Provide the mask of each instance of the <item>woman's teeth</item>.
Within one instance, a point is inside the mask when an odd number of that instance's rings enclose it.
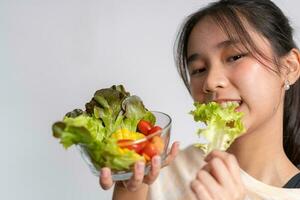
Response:
[[[221,106],[224,107],[226,107],[232,105],[236,105],[240,106],[242,102],[243,101],[224,101],[226,102],[221,102]]]

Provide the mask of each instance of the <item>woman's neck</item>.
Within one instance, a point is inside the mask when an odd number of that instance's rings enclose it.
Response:
[[[289,161],[286,155],[283,148],[282,135],[282,127],[281,123],[276,122],[267,124],[255,132],[248,132],[244,135],[236,140],[227,151],[235,155],[238,161],[241,168],[250,175],[260,181],[273,186],[281,187],[293,176],[300,171]]]

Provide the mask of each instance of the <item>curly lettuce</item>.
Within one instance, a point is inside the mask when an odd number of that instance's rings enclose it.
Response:
[[[142,101],[139,97],[130,95],[121,84],[118,86],[114,86],[96,91],[92,99],[85,106],[86,110],[76,109],[66,114],[62,121],[59,121],[53,124],[52,128],[53,136],[59,139],[61,144],[67,149],[73,145],[80,145],[88,153],[92,163],[98,169],[102,167],[108,167],[114,170],[126,170],[130,168],[130,166],[138,160],[144,160],[144,157],[132,151],[121,149],[117,144],[117,140],[112,138],[111,135],[118,130],[123,128],[132,131],[136,131],[138,122],[143,119],[155,124],[155,116],[145,108]]]
[[[197,132],[198,136],[203,137],[206,141],[206,142],[199,143],[195,145],[203,150],[207,154],[213,150],[216,149],[225,151],[233,142],[234,140],[245,132],[245,127],[242,122],[242,118],[244,114],[235,110],[238,106],[238,103],[232,102],[227,102],[226,104],[222,105],[215,102],[212,102],[205,104],[194,102],[195,109],[189,113],[193,115],[195,122],[203,122],[206,126],[203,128],[199,128]]]

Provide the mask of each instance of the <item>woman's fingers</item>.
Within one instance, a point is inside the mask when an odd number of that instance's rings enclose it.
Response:
[[[149,185],[153,183],[155,181],[159,174],[159,172],[161,168],[161,157],[157,155],[158,156],[154,156],[151,160],[151,168],[147,176],[144,177],[144,171],[145,163],[141,162],[138,162],[135,164],[134,171],[133,175],[129,181],[124,182],[126,188],[130,191],[135,191],[140,187],[143,182]],[[171,149],[167,156],[165,160],[164,165],[165,166],[171,163],[175,158],[179,150],[179,142],[174,142],[172,145]],[[144,165],[140,168],[139,169],[139,164],[140,164]]]
[[[242,182],[240,175],[240,170],[239,165],[236,159],[233,155],[226,152],[224,152],[215,150],[211,152],[205,159],[206,162],[210,162],[213,158],[217,158],[221,159],[230,173],[233,177],[236,182],[236,183],[241,184]]]
[[[235,190],[235,181],[231,178],[227,178],[232,176],[231,175],[230,171],[227,168],[224,163],[220,158],[216,157],[216,158],[211,159],[208,164],[204,167],[202,169],[206,171],[213,176],[220,185],[231,190]]]
[[[100,177],[99,182],[101,187],[105,190],[107,190],[111,188],[114,183],[111,176],[111,170],[109,168],[105,167],[106,168],[102,168],[100,172]]]
[[[162,163],[162,167],[163,167],[170,164],[175,158],[179,151],[179,142],[177,141],[173,143],[171,147],[171,149],[166,158],[163,164]]]
[[[200,170],[197,174],[196,176],[196,180],[200,182],[205,189],[209,195],[210,196],[214,198],[212,199],[219,199],[217,198],[219,195],[220,190],[220,186],[217,182],[208,172],[204,170]]]
[[[154,182],[159,174],[159,173],[161,166],[161,160],[160,156],[154,156],[151,161],[151,169],[147,176],[145,176],[144,181],[145,183],[150,185],[151,184]]]
[[[200,181],[196,180],[195,180],[191,182],[191,188],[196,195],[197,199],[204,200],[212,200],[211,196],[210,195],[205,187]]]
[[[126,186],[128,190],[132,191],[136,191],[140,186],[143,182],[149,185],[153,183],[156,179],[158,176],[162,165],[161,162],[161,157],[157,155],[158,156],[154,156],[151,160],[151,168],[148,174],[144,178],[144,165],[142,171],[138,171],[138,167],[136,165],[135,168],[134,173],[130,180],[125,183]],[[179,149],[179,142],[174,142],[172,145],[171,149],[166,158],[164,162],[163,166],[169,165],[175,158],[178,153]]]
[[[141,161],[139,161],[135,163],[133,175],[128,181],[124,183],[127,190],[132,191],[136,191],[141,185],[143,181],[144,175],[145,163]]]
[[[200,171],[199,169],[198,175],[196,179],[202,184],[204,185],[208,192],[212,197],[217,199],[221,198],[228,199],[243,199],[245,195],[245,188],[241,179],[240,174],[240,169],[238,163],[236,159],[233,155],[226,152],[218,151],[215,150],[208,155],[205,159],[207,163]],[[217,184],[216,186],[211,179],[213,179]],[[203,173],[204,170],[208,173]]]

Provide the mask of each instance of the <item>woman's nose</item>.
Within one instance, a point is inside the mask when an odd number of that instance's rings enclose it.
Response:
[[[220,89],[224,88],[228,85],[228,81],[229,82],[225,72],[220,66],[214,66],[216,67],[212,67],[208,70],[207,75],[205,81],[203,85],[203,92],[206,93],[210,93],[215,92]]]

